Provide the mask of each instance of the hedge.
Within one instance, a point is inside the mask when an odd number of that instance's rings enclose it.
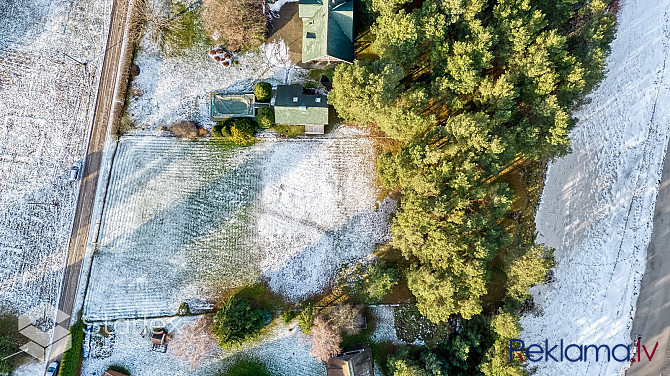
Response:
[[[58,375],[61,376],[76,376],[78,371],[80,361],[82,358],[82,350],[83,346],[85,325],[80,321],[70,327],[69,332],[69,342],[70,346],[69,349],[64,352]]]

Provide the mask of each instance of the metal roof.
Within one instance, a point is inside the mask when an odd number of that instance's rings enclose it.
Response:
[[[254,106],[255,98],[253,94],[233,94],[211,93],[211,111],[210,116],[213,121],[222,120],[232,117],[237,117],[254,116]]]
[[[353,35],[353,0],[343,2],[339,0],[334,1],[322,0],[300,0],[299,15],[303,22],[302,62],[306,62],[317,59],[329,57],[353,63],[354,54]]]
[[[306,93],[302,86],[298,85],[277,85],[275,104],[275,122],[278,124],[301,125],[324,125],[328,124],[328,111],[327,96],[319,94],[310,94]]]

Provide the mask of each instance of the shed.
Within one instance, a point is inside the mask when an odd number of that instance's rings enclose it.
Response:
[[[299,17],[303,20],[302,41],[302,62],[306,63],[323,61],[328,62],[353,62],[354,56],[354,13],[353,0],[300,0],[299,9]]]
[[[339,354],[330,357],[326,364],[327,376],[374,376],[374,365],[370,348],[365,344],[361,344],[350,348],[346,348]]]
[[[255,117],[255,112],[254,108],[255,104],[255,97],[253,93],[232,94],[218,93],[211,93],[210,117],[212,121],[222,121],[234,117]]]
[[[300,125],[305,126],[305,134],[325,134],[325,127],[328,123],[328,107],[326,95],[322,95],[298,85],[279,85],[276,90],[275,109],[275,121],[277,124]]]

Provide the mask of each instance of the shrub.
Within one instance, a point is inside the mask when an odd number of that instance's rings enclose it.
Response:
[[[256,140],[254,136],[255,134],[255,121],[251,119],[247,118],[234,118],[227,120],[224,124],[224,128],[228,128],[230,133],[230,137],[233,142],[237,145],[242,146],[248,146],[254,143]]]
[[[270,100],[272,92],[272,85],[266,82],[260,82],[255,85],[254,90],[254,94],[256,98],[256,100],[262,102],[266,102]]]
[[[250,360],[240,360],[233,365],[224,373],[219,376],[270,376],[270,374],[267,370],[264,364],[256,361]]]
[[[58,375],[61,376],[76,376],[78,371],[79,365],[82,355],[82,349],[84,337],[84,333],[85,325],[80,321],[70,327],[69,332],[69,340],[70,346],[68,350],[64,352]]]
[[[368,267],[367,273],[367,277],[365,281],[365,293],[369,301],[376,302],[380,302],[393,288],[398,282],[398,276],[396,270],[383,264],[373,264]]]
[[[264,42],[265,34],[267,27],[267,17],[263,12],[263,8],[265,0],[203,0],[203,7],[202,18],[205,30],[210,38],[216,43],[221,43],[227,46],[231,51],[246,50],[254,49],[258,47]]]
[[[169,131],[173,133],[176,137],[183,138],[195,138],[199,136],[199,129],[198,125],[194,122],[190,121],[181,121],[173,124],[169,127]]]
[[[297,313],[294,311],[285,311],[281,313],[282,322],[285,324],[289,324],[294,319],[297,317]]]
[[[178,310],[177,314],[178,316],[182,316],[191,315],[190,307],[188,303],[186,302],[182,302],[179,307]]]
[[[262,107],[258,109],[258,113],[256,117],[258,123],[260,127],[265,128],[269,128],[273,126],[275,118],[274,117],[274,112],[273,108],[269,107]]]
[[[223,138],[229,136],[223,134],[224,127],[223,123],[219,122],[221,123],[216,123],[212,128],[211,133],[212,137],[217,138]]]
[[[160,5],[156,2],[146,2],[143,11],[138,14],[135,22],[140,25],[148,25],[145,30],[151,40],[158,44],[162,51],[167,55],[177,55],[182,54],[188,49],[199,44],[203,44],[206,40],[200,14],[200,7],[193,7],[187,6],[183,1],[171,1],[169,13],[165,13]]]
[[[252,309],[246,299],[242,299],[235,297],[231,297],[227,302],[214,316],[212,327],[214,334],[218,339],[220,347],[229,351],[234,347],[238,347],[257,336],[263,326],[263,316],[261,311]]]
[[[314,308],[312,304],[308,303],[302,311],[298,315],[298,327],[306,334],[311,334],[311,329],[314,324]]]

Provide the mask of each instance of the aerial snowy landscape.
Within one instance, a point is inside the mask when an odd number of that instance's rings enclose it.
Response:
[[[670,5],[669,1],[569,0],[543,1],[211,0],[0,0],[0,376],[184,376],[424,376],[623,375],[636,364],[638,327],[638,296],[657,281],[667,281],[666,271],[646,265],[659,211],[657,204],[670,134],[670,66]],[[628,346],[628,358],[615,362],[584,355],[578,362],[541,360],[527,346],[546,343]],[[653,359],[666,374],[668,353]]]
[[[0,251],[0,308],[18,315],[42,303],[56,306],[77,198],[78,185],[68,181],[70,168],[73,164],[84,160],[104,51],[111,1],[79,1],[72,7],[62,2],[13,1],[0,3]]]

